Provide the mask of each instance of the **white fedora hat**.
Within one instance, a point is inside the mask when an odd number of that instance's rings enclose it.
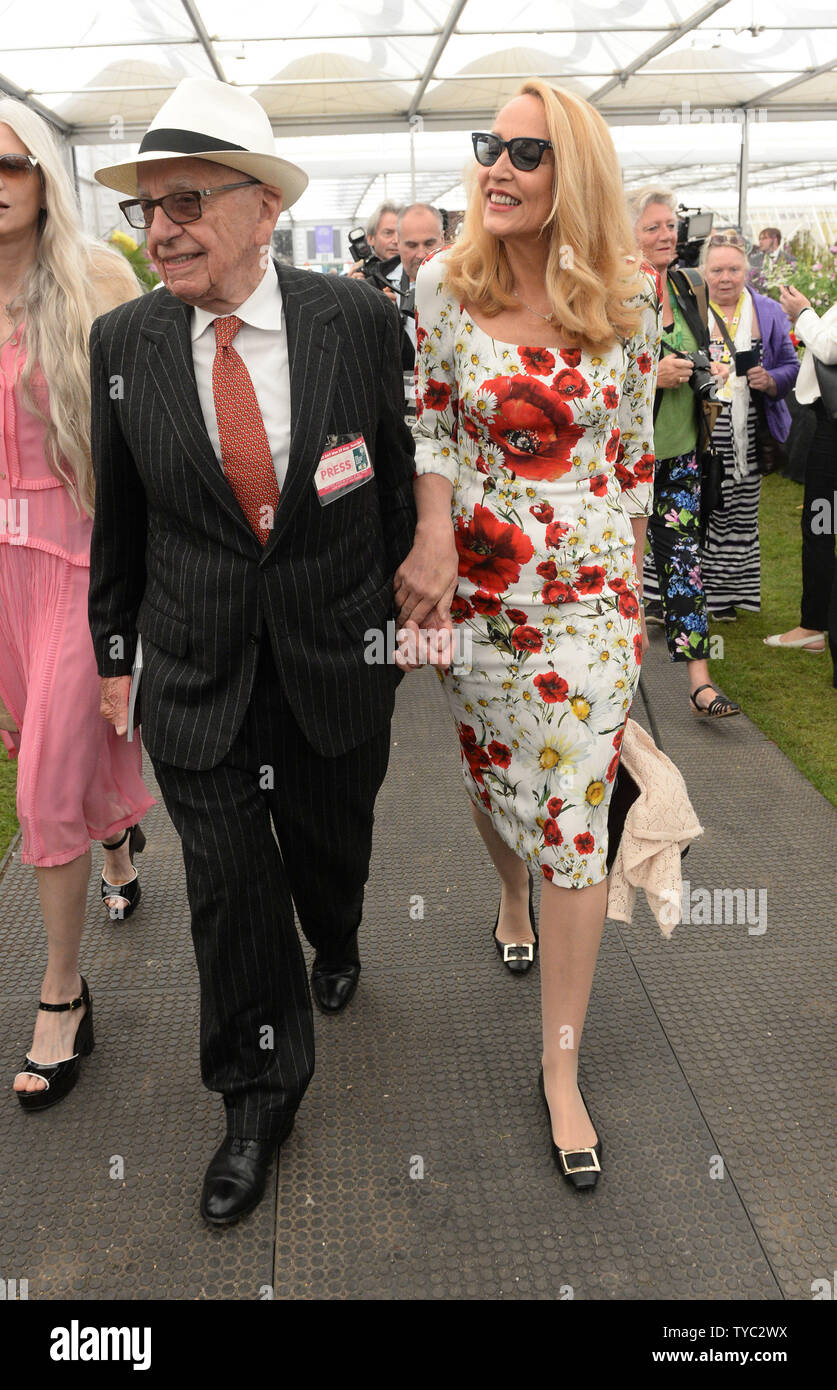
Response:
[[[282,190],[284,210],[288,208],[302,195],[309,181],[306,173],[297,166],[276,156],[272,130],[268,116],[258,103],[239,89],[217,80],[188,78],[182,80],[158,112],[141,142],[137,156],[131,161],[94,171],[97,181],[122,193],[136,196],[140,165],[154,160],[192,158],[205,159],[248,174],[260,182]]]

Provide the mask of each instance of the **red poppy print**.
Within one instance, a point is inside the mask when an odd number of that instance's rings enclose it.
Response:
[[[616,732],[612,741],[613,747],[620,751],[624,735],[624,726]]]
[[[552,881],[554,877],[554,872],[551,866],[542,864],[541,869],[542,876],[549,881]]]
[[[602,566],[593,565],[591,566],[580,566],[575,577],[575,584],[579,592],[585,594],[596,594],[602,591],[606,572]]]
[[[544,842],[548,845],[560,846],[563,841],[563,835],[555,820],[551,818],[544,821],[543,830]]]
[[[511,750],[505,745],[493,739],[488,746],[488,755],[492,763],[504,769],[509,767],[511,760]]]
[[[545,703],[553,703],[562,702],[566,699],[569,687],[567,682],[554,671],[542,673],[534,677],[534,683]]]
[[[652,364],[652,357],[646,352],[642,352],[636,356],[636,363],[641,373],[645,374],[650,371]]]
[[[545,580],[553,580],[557,578],[557,567],[554,558],[549,560],[539,563],[536,569],[537,574]]]
[[[507,608],[505,611],[508,618],[515,624],[526,624],[528,621],[528,615],[525,611],[515,608]]]
[[[431,378],[426,385],[424,393],[424,404],[426,408],[439,411],[443,410],[449,405],[451,388],[449,384]]]
[[[606,780],[609,782],[613,782],[617,772],[620,760],[620,754],[617,752],[610,761],[606,773]]]
[[[642,639],[640,634],[635,634],[633,640],[636,664],[641,665],[643,657],[642,644]]]
[[[481,591],[476,591],[471,598],[471,602],[475,611],[483,615],[494,616],[500,612],[501,606],[501,601],[495,594],[491,594]]]
[[[476,467],[479,472],[485,475],[490,474],[490,466],[482,453],[478,453],[476,460]]]
[[[554,512],[552,506],[548,503],[543,502],[530,506],[530,513],[539,521],[545,524],[549,523],[553,520]]]
[[[542,590],[542,597],[544,602],[551,605],[578,601],[578,593],[570,584],[559,580],[546,582]]]
[[[597,474],[590,478],[589,486],[591,491],[595,496],[600,497],[605,496],[607,492],[607,474]]]
[[[590,386],[578,371],[571,369],[566,369],[559,372],[553,380],[553,389],[565,399],[583,398],[590,394]]]
[[[471,605],[463,596],[456,594],[452,600],[450,606],[451,617],[454,622],[460,623],[466,619],[473,617],[474,610]]]
[[[603,402],[607,409],[615,409],[619,403],[619,394],[617,389],[614,385],[608,384],[603,389]]]
[[[559,355],[564,362],[568,367],[575,368],[579,366],[581,359],[581,351],[577,348],[560,349]]]
[[[547,809],[551,817],[557,818],[562,810],[564,802],[562,798],[550,797],[547,803]]]
[[[630,490],[634,487],[636,481],[632,473],[622,463],[617,462],[614,470],[622,491]]]
[[[416,332],[416,347],[417,353],[421,351],[424,343],[429,336],[426,330],[422,327],[418,325]]]
[[[577,834],[574,838],[574,842],[577,852],[582,855],[586,855],[592,853],[595,848],[595,844],[594,837],[589,833]]]
[[[653,481],[654,476],[655,458],[655,454],[643,454],[633,465],[633,473],[637,481],[641,483]]]
[[[473,515],[469,520],[459,517],[456,523],[455,540],[459,556],[459,575],[468,579],[478,587],[491,593],[502,593],[518,581],[522,566],[532,558],[534,551],[533,543],[519,527],[501,521],[482,505],[476,504]]]
[[[619,611],[622,616],[631,619],[636,618],[639,613],[639,607],[636,596],[633,592],[629,591],[618,595],[617,602]]]
[[[537,348],[521,347],[519,351],[520,360],[527,374],[545,376],[550,374],[555,367],[555,356],[546,348]]]
[[[571,469],[571,451],[584,432],[584,427],[574,424],[569,406],[552,390],[543,383],[528,376],[492,378],[484,383],[484,389],[491,392],[497,400],[497,410],[485,427],[503,453],[505,464],[520,477],[536,480],[556,480]]]
[[[608,581],[608,588],[616,593],[621,593],[628,592],[630,588],[627,580],[623,577],[616,577]]]
[[[526,650],[536,653],[542,650],[542,636],[539,630],[531,625],[517,626],[511,634],[512,645],[521,650]]]
[[[545,535],[545,541],[547,546],[557,548],[563,539],[570,532],[570,526],[561,522],[553,521],[547,527]]]
[[[608,462],[612,462],[616,459],[620,438],[620,430],[614,427],[611,431],[610,437],[605,446],[605,456]]]
[[[483,773],[491,766],[489,757],[483,748],[477,744],[475,731],[470,725],[457,725],[459,735],[462,754],[469,766],[471,772],[476,781],[481,782]]]

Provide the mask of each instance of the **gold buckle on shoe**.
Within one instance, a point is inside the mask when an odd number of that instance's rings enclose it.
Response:
[[[595,1147],[580,1148],[575,1150],[564,1150],[559,1147],[559,1153],[564,1173],[567,1176],[576,1173],[588,1171],[601,1172],[601,1167]],[[570,1168],[566,1163],[565,1153],[571,1154],[580,1153],[589,1154],[593,1160],[592,1164],[578,1166]]]
[[[507,964],[512,959],[528,960],[530,963],[534,963],[534,943],[524,943],[520,944],[504,944],[503,949],[503,962]],[[511,956],[511,952],[519,953],[524,952],[522,956],[518,954]]]

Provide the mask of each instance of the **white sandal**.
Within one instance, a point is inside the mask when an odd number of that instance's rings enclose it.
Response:
[[[822,632],[808,637],[786,642],[780,640],[781,634],[771,635],[763,639],[765,645],[773,648],[796,649],[802,649],[814,654],[818,654],[824,652],[826,648],[826,633]],[[822,642],[822,646],[814,646],[810,644]]]

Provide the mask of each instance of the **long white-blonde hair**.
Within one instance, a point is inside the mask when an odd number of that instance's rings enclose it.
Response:
[[[46,423],[46,455],[49,468],[65,484],[77,507],[93,515],[94,483],[90,449],[90,421],[91,405],[88,341],[92,319],[142,292],[126,258],[84,232],[77,199],[57,142],[48,123],[19,100],[0,98],[0,124],[8,126],[36,159],[45,205],[39,216],[37,256],[24,278],[22,290],[12,309],[24,325],[27,356],[21,379],[25,404]],[[38,365],[49,389],[49,413],[32,389],[32,372]]]

